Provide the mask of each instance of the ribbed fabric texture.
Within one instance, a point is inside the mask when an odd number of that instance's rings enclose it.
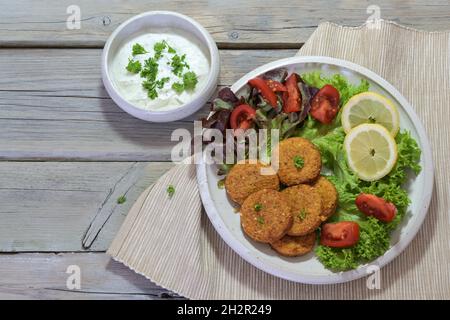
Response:
[[[300,51],[298,55],[322,55],[348,60],[373,70],[395,86],[410,102],[424,124],[432,146],[435,169],[435,187],[429,212],[418,235],[401,255],[381,270],[381,289],[368,290],[365,278],[342,284],[330,285],[305,285],[279,279],[257,269],[242,259],[223,242],[212,226],[203,210],[196,185],[195,166],[186,164],[177,165],[142,194],[129,213],[108,252],[112,257],[161,286],[192,299],[450,299],[450,231],[449,217],[450,167],[450,32],[423,32],[400,26],[392,22],[381,21],[378,29],[364,25],[360,27],[344,27],[328,23],[321,24]],[[168,185],[176,182],[176,192],[171,200],[166,191]]]

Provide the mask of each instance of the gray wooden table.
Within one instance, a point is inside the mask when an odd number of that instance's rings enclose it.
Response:
[[[321,21],[329,21],[349,25],[359,25],[368,19],[367,7],[373,3],[380,8],[381,18],[393,20],[404,25],[426,30],[450,29],[450,1],[395,1],[319,0],[314,2],[301,0],[267,1],[168,1],[136,0],[131,1],[105,0],[100,1],[80,0],[59,1],[5,0],[0,3],[0,256],[0,298],[67,298],[71,299],[122,298],[137,299],[180,298],[175,294],[161,288],[109,258],[105,252],[133,202],[142,191],[170,167],[170,133],[177,127],[192,129],[192,120],[206,114],[208,106],[188,119],[168,124],[153,124],[138,120],[121,111],[107,95],[100,79],[100,55],[106,38],[122,22],[133,15],[150,10],[174,10],[193,17],[206,27],[218,44],[222,62],[219,86],[229,85],[250,70],[264,63],[293,55]],[[72,290],[67,285],[67,268],[72,265],[79,266],[81,273],[81,289]],[[67,28],[70,5],[77,5],[81,12],[80,29]],[[117,205],[117,198],[126,194],[127,202]]]

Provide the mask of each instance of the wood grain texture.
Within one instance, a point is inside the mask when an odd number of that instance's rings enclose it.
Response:
[[[54,160],[147,161],[170,161],[170,150],[175,143],[170,140],[172,131],[177,128],[193,129],[193,120],[206,115],[210,108],[208,104],[196,114],[184,120],[170,123],[150,123],[134,118],[123,111],[109,98],[102,84],[99,65],[101,50],[95,49],[2,49],[0,53],[0,69],[3,75],[0,79],[0,137],[0,159],[15,160]],[[230,85],[244,74],[261,65],[274,60],[294,55],[295,50],[221,50],[221,63],[222,63],[219,86]],[[8,58],[14,56],[13,62]]]
[[[110,33],[121,23],[133,15],[152,10],[173,10],[190,16],[202,24],[211,34],[221,48],[299,48],[300,44],[305,42],[320,22],[327,21],[348,25],[359,25],[365,22],[371,14],[366,12],[368,5],[375,4],[380,7],[381,18],[427,30],[450,29],[450,3],[446,0],[419,1],[387,0],[379,0],[374,3],[368,1],[346,0],[319,0],[315,1],[293,0],[275,1],[271,0],[229,1],[216,0],[188,1],[134,0],[130,1],[110,0],[93,1],[89,0],[51,0],[41,1],[26,0],[22,1],[2,1],[0,5],[0,46],[7,47],[21,46],[94,47],[102,47]],[[68,30],[66,23],[69,16],[66,9],[73,4],[78,5],[81,11],[81,29]]]
[[[92,251],[105,251],[118,230],[124,218],[131,206],[144,189],[150,185],[173,165],[171,163],[101,162],[0,162],[0,222],[0,252],[41,251],[51,252],[84,250],[81,239],[86,238],[84,245]],[[117,204],[117,197],[125,194],[127,201],[123,204]]]
[[[120,263],[114,261],[104,253],[61,253],[57,254],[49,253],[24,253],[22,254],[0,254],[0,299],[134,299],[139,300],[162,299],[180,299],[181,297],[154,284],[145,278],[135,273]],[[72,265],[79,266],[81,273],[81,287],[78,291],[68,289],[66,283],[70,274],[66,273],[67,268]]]
[[[173,128],[190,127],[190,121],[206,112],[207,107],[190,119],[167,125],[151,124],[135,119],[123,112],[109,99],[100,80],[100,50],[110,33],[124,20],[143,11],[160,9],[173,10],[189,15],[204,25],[222,49],[279,48],[299,48],[322,21],[330,21],[347,25],[359,25],[368,18],[367,7],[371,1],[341,0],[319,0],[314,2],[301,0],[269,1],[222,1],[218,0],[182,1],[134,0],[130,1],[44,0],[0,1],[0,48],[48,47],[93,48],[98,49],[30,49],[24,50],[0,49],[0,161],[0,178],[0,252],[47,251],[83,251],[82,238],[91,251],[104,251],[115,234],[129,208],[142,190],[170,168],[170,163],[147,163],[134,161],[167,161],[170,148],[169,136]],[[0,254],[0,298],[43,299],[154,299],[179,297],[157,286],[101,253],[34,253]],[[450,29],[450,3],[446,0],[425,1],[379,0],[381,18],[393,20],[404,25],[426,30]],[[292,56],[297,50],[221,50],[222,71],[219,85],[228,85],[255,67],[275,59]],[[78,291],[67,290],[67,266],[76,264],[82,268],[82,288]],[[82,22],[79,31],[66,28],[67,7],[75,3],[80,6]],[[111,161],[131,161],[127,162],[7,162],[13,160]],[[117,205],[116,198],[125,193],[128,199],[124,205]]]

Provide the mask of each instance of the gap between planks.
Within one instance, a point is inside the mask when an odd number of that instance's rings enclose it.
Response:
[[[52,161],[56,162],[71,161],[75,162],[94,161],[135,161],[139,162],[154,161],[169,161],[171,149],[177,142],[171,140],[172,131],[181,127],[192,132],[194,120],[208,115],[210,107],[208,103],[196,113],[183,120],[170,123],[151,123],[136,119],[122,111],[108,96],[102,84],[98,62],[101,56],[101,49],[48,49],[16,50],[0,50],[0,68],[4,77],[0,82],[0,135],[3,139],[0,143],[0,160],[11,160]],[[246,73],[257,67],[274,60],[293,56],[297,50],[220,50],[222,66],[218,89],[230,85]],[[16,63],[22,65],[24,70],[18,73],[17,66],[8,63],[7,57],[15,56]],[[70,71],[70,77],[66,77],[67,71]]]
[[[152,282],[131,270],[122,264],[113,260],[107,255],[103,253],[84,253],[34,253],[0,254],[0,272],[2,276],[0,282],[0,298],[5,299],[181,299],[178,295],[158,286]],[[69,266],[79,266],[81,288],[77,290],[71,290],[67,288],[67,279],[72,274],[67,272]]]
[[[0,188],[0,215],[2,219],[0,226],[0,252],[74,252],[83,251],[102,252],[106,251],[129,210],[140,194],[173,166],[171,162],[115,162],[98,162],[84,163],[68,162],[64,163],[52,162],[35,163],[15,162],[0,162],[0,174],[2,181]],[[117,204],[117,198],[123,195],[128,199],[122,204]]]
[[[317,0],[313,2],[302,0],[285,0],[281,2],[269,0],[228,1],[214,0],[173,1],[143,0],[134,0],[130,1],[110,0],[107,6],[100,1],[78,0],[76,4],[80,11],[80,28],[70,28],[66,22],[70,16],[67,12],[68,7],[74,3],[69,0],[57,1],[48,0],[38,4],[34,0],[10,1],[5,9],[0,11],[0,46],[30,46],[34,45],[52,47],[102,47],[107,38],[115,28],[132,16],[150,10],[167,10],[176,11],[189,16],[196,20],[207,29],[221,48],[249,48],[254,47],[263,48],[298,48],[298,43],[306,41],[320,23],[326,21],[353,26],[360,25],[371,18],[368,1],[346,0]],[[394,21],[404,25],[427,30],[436,30],[448,28],[449,2],[444,0],[415,1],[405,6],[404,0],[377,0],[376,4],[382,19]]]

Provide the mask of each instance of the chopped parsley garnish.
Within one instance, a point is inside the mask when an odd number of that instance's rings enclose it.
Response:
[[[147,92],[148,97],[152,100],[158,98],[158,93],[157,89],[163,89],[166,83],[170,82],[170,77],[164,77],[160,79],[157,79],[159,66],[158,62],[164,54],[165,50],[172,55],[171,59],[166,63],[171,66],[172,73],[178,77],[179,81],[172,83],[171,87],[177,94],[181,94],[184,90],[193,90],[198,82],[197,76],[194,71],[190,71],[183,73],[184,69],[190,69],[190,66],[185,62],[186,54],[178,55],[175,49],[168,44],[166,40],[163,40],[155,43],[153,47],[154,51],[154,56],[147,59],[141,65],[141,62],[130,58],[126,68],[129,72],[137,74],[139,73],[141,78],[143,78],[142,86]],[[140,43],[135,43],[132,48],[132,56],[148,53],[148,52]]]
[[[262,204],[258,203],[257,202],[254,206],[255,211],[259,212],[262,208]]]
[[[184,91],[184,84],[182,83],[173,83],[172,85],[172,89],[176,91],[179,95],[180,94]]]
[[[138,43],[135,43],[132,48],[132,54],[133,56],[143,54],[148,53],[143,46]]]
[[[146,78],[153,81],[156,80],[157,75],[158,71],[158,64],[154,58],[150,57],[149,59],[145,60],[144,68],[142,70],[140,74],[141,77]]]
[[[122,196],[118,197],[117,202],[117,204],[122,204],[126,202],[126,198],[125,195],[120,195]]]
[[[261,225],[265,224],[264,223],[264,218],[262,216],[258,216],[257,218],[257,222]]]
[[[163,42],[167,48],[168,52],[172,54],[175,54],[176,52],[176,50],[169,45],[166,41],[167,40],[163,40]]]
[[[155,58],[156,60],[160,60],[159,59],[162,55],[163,50],[166,48],[166,43],[165,41],[161,41],[154,44]]]
[[[304,160],[303,158],[299,156],[295,156],[293,160],[294,164],[294,166],[298,169],[299,169],[303,168],[304,164]]]
[[[172,47],[167,44],[168,52],[172,54],[175,54],[176,52],[176,50],[172,48]]]
[[[163,78],[162,78],[156,81],[156,85],[158,89],[162,89],[164,87],[165,83],[167,83],[170,79],[169,77],[165,77]]]
[[[127,71],[131,72],[136,74],[140,72],[142,67],[141,63],[139,61],[135,61],[131,59],[129,59],[128,65],[126,67]]]
[[[171,62],[172,72],[176,75],[180,77],[182,75],[183,69],[186,67],[188,69],[190,68],[188,64],[185,61],[186,56],[184,53],[181,57],[177,54],[175,54],[172,58]]]
[[[183,76],[183,80],[184,88],[186,90],[193,90],[198,82],[197,75],[192,71],[188,71],[190,72],[186,72]]]
[[[218,181],[217,184],[218,188],[220,189],[224,189],[225,185],[225,179],[222,179]]]
[[[175,191],[175,189],[173,185],[169,185],[167,188],[167,192],[170,198],[174,195]]]
[[[159,42],[158,42],[154,44],[154,48],[155,52],[162,52],[166,47],[166,43],[165,41],[161,41]]]
[[[190,72],[186,72],[183,76],[183,82],[177,82],[172,84],[172,89],[173,89],[179,94],[186,90],[193,90],[198,82],[197,75],[192,71],[188,71]]]
[[[154,99],[158,97],[158,94],[156,90],[156,84],[158,84],[154,81],[149,80],[145,80],[142,84],[143,88],[147,90],[147,94],[149,98],[153,100]]]
[[[142,82],[142,86],[148,91],[148,97],[153,100],[154,99],[158,97],[158,94],[156,90],[157,86],[159,89],[158,81],[156,81],[156,79],[158,72],[158,64],[155,60],[154,58],[150,58],[145,61],[145,63],[144,67],[140,74],[141,76],[142,77],[147,79]],[[162,82],[161,89],[164,84]]]
[[[306,217],[307,213],[305,209],[302,209],[300,213],[299,213],[297,217],[299,218],[299,220],[303,221]]]
[[[155,55],[155,59],[157,59],[157,60],[161,57],[164,50],[165,49],[167,48],[167,51],[172,54],[174,54],[177,52],[165,41],[167,40],[165,40],[155,43],[154,47]]]

